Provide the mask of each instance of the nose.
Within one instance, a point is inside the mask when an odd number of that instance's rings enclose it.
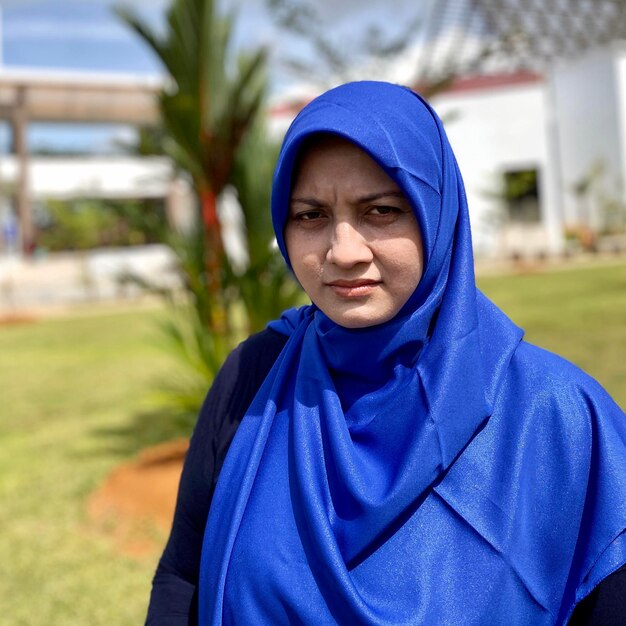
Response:
[[[327,255],[327,260],[337,266],[348,268],[361,263],[367,263],[373,261],[373,255],[366,239],[353,224],[341,221],[335,225]]]

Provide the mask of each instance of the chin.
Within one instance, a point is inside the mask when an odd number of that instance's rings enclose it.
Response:
[[[370,327],[382,324],[393,318],[393,314],[384,315],[382,314],[374,315],[363,312],[355,312],[340,314],[331,313],[324,311],[324,312],[332,321],[341,326],[348,329],[357,329]]]

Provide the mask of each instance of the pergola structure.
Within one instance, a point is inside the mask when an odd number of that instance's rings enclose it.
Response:
[[[418,83],[434,83],[451,76],[499,72],[542,71],[555,59],[573,58],[594,47],[605,45],[613,41],[626,38],[626,0],[434,0],[426,26],[424,54],[421,58]]]
[[[24,250],[28,251],[33,247],[34,233],[28,190],[28,162],[27,127],[30,122],[124,123],[143,126],[157,123],[159,114],[157,98],[164,85],[162,79],[120,75],[104,75],[1,70],[0,75],[0,119],[7,120],[12,128],[13,146],[18,162],[16,197],[17,209]]]

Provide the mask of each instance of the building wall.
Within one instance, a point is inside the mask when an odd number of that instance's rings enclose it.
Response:
[[[523,84],[509,85],[441,94],[433,98],[433,105],[443,120],[465,182],[472,223],[476,255],[490,255],[518,253],[543,253],[558,248],[560,237],[553,218],[554,202],[549,186],[553,177],[548,157],[549,149],[547,131],[545,84],[536,81]],[[503,222],[505,218],[504,205],[502,198],[504,171],[538,169],[541,222],[534,226],[505,226]]]
[[[175,169],[168,158],[157,157],[107,156],[53,157],[35,156],[29,159],[27,173],[28,193],[32,205],[52,199],[144,199],[148,198],[163,199],[170,224],[183,231],[191,229],[195,217],[195,197],[188,181],[183,177],[174,177]],[[0,256],[7,253],[16,254],[21,248],[21,238],[14,203],[11,199],[17,186],[18,159],[10,154],[0,158]]]
[[[615,194],[619,201],[626,204],[626,43],[614,44],[615,56],[615,75],[617,87],[618,132],[620,147],[620,155],[619,159],[620,167],[617,177]]]
[[[602,224],[602,198],[619,193],[624,166],[623,148],[626,140],[621,122],[623,115],[620,104],[624,102],[624,55],[617,50],[604,49],[591,52],[576,61],[558,63],[551,74],[558,125],[558,137],[563,218],[565,225],[581,225],[596,228]],[[576,187],[586,179],[591,181],[587,193],[576,193]]]
[[[34,156],[29,161],[28,171],[29,193],[32,199],[72,198],[76,197],[129,198],[166,197],[172,180],[173,169],[169,159],[158,157],[95,157],[91,156],[71,157],[42,157]],[[12,156],[5,156],[0,161],[0,186],[10,189],[15,183],[17,175],[17,159]]]

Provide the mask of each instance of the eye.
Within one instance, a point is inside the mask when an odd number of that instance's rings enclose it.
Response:
[[[373,216],[389,216],[396,215],[406,212],[400,208],[395,206],[385,205],[379,205],[371,208],[368,213]]]
[[[307,222],[319,220],[324,218],[325,216],[323,212],[319,210],[308,210],[304,211],[297,212],[291,215],[291,220],[296,221],[303,222]]]

